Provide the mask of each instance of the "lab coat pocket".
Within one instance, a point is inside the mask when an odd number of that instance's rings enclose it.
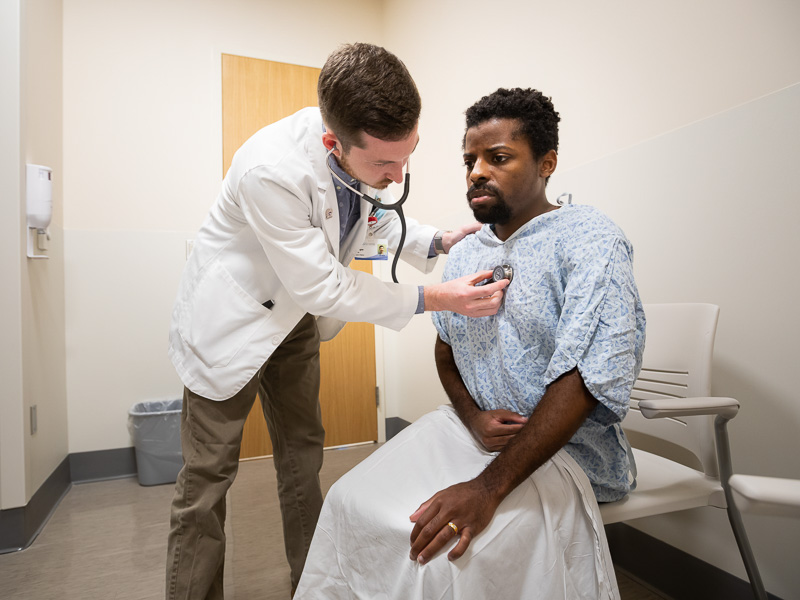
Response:
[[[184,340],[194,353],[207,367],[214,368],[225,367],[264,323],[269,319],[272,313],[238,285],[230,274],[221,263],[217,262],[209,266],[199,281],[190,300],[184,308],[180,320],[179,331]]]

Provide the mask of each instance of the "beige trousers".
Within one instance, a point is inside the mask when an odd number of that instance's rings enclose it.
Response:
[[[171,512],[171,529],[168,541],[166,596],[168,600],[221,600],[223,596],[223,574],[225,547],[226,494],[237,474],[243,427],[258,391],[272,442],[282,516],[286,554],[291,570],[292,591],[300,578],[322,504],[319,475],[322,462],[324,434],[318,398],[320,377],[319,356],[319,336],[314,318],[307,314],[275,351],[264,366],[239,393],[226,401],[211,401],[185,389],[181,423],[181,437],[184,465],[178,476]]]

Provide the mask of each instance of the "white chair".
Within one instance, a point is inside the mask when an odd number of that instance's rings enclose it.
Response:
[[[735,503],[739,509],[745,512],[764,515],[800,518],[800,480],[771,477],[735,474],[729,480]]]
[[[726,509],[754,594],[759,600],[766,599],[766,593],[740,516],[727,483],[732,473],[730,452],[726,423],[738,413],[739,403],[735,399],[710,397],[711,364],[719,307],[708,304],[652,304],[644,306],[647,319],[646,342],[641,373],[634,386],[631,398],[631,409],[623,424],[632,446],[637,469],[637,488],[620,501],[600,505],[603,521],[607,524],[705,506]]]

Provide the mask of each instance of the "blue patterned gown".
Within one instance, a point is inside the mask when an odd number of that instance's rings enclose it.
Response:
[[[619,423],[627,413],[632,385],[640,369],[645,335],[645,317],[633,276],[631,243],[610,219],[592,206],[568,205],[530,220],[503,243],[488,225],[451,249],[443,279],[448,280],[509,263],[515,271],[499,312],[493,317],[471,318],[448,312],[433,313],[433,320],[442,340],[452,347],[455,361],[467,388],[481,410],[505,409],[529,416],[551,382],[577,366],[587,387],[599,403],[565,448],[589,477],[597,501],[614,501],[625,495],[633,485],[626,440]]]

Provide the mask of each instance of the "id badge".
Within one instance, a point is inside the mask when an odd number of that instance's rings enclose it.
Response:
[[[357,260],[388,260],[388,240],[384,238],[379,238],[375,236],[374,229],[378,221],[377,216],[370,215],[368,219],[368,224],[367,233],[364,241],[358,249],[354,258]]]

